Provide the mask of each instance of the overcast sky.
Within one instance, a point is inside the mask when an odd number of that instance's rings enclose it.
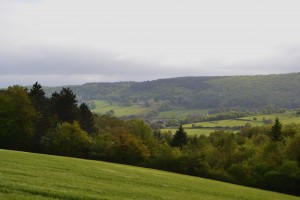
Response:
[[[136,81],[151,80],[159,78],[186,76],[226,75],[241,75],[264,74],[300,72],[300,0],[294,0],[155,0],[4,0],[0,0],[0,87],[5,87],[12,84],[31,85],[37,80],[43,85],[61,85],[80,84],[88,82]]]

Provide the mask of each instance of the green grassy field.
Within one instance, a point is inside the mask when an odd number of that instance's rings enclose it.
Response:
[[[192,110],[184,109],[175,109],[177,110],[168,111],[164,111],[159,113],[157,117],[154,118],[161,119],[173,119],[171,118],[178,119],[184,119],[188,116],[190,115],[199,114],[203,115],[207,114],[209,110],[207,109],[196,109]]]
[[[217,127],[215,126],[227,127],[242,126],[246,124],[247,123],[251,124],[251,126],[260,126],[265,124],[264,122],[263,124],[263,119],[269,119],[274,120],[277,116],[283,124],[296,123],[300,123],[300,116],[297,116],[295,112],[285,112],[283,113],[276,114],[262,115],[252,116],[229,120],[220,120],[216,121],[200,122],[196,123],[186,124],[182,127],[187,128],[192,128],[192,125],[207,127]],[[256,120],[253,120],[255,116]]]
[[[0,150],[0,199],[62,199],[66,200],[91,199],[181,199],[220,200],[238,199],[249,200],[295,200],[300,198],[293,196],[241,186],[216,181],[172,173],[162,171],[104,162],[37,154],[4,150]]]
[[[141,106],[136,104],[129,106],[122,106],[115,104],[110,105],[107,101],[95,101],[97,100],[93,101],[96,105],[96,108],[92,110],[92,112],[104,114],[108,111],[113,110],[114,110],[115,115],[119,117],[133,115],[140,115],[149,111],[149,108]]]
[[[96,108],[91,110],[93,111],[92,112],[104,114],[106,113],[106,111],[114,110],[116,116],[120,117],[132,115],[142,115],[146,114],[156,108],[146,107],[141,105],[135,104],[128,106],[124,106],[114,103],[111,105],[108,101],[102,100],[94,100],[91,102],[95,102]],[[153,118],[158,119],[173,119],[171,118],[178,119],[185,119],[188,115],[199,114],[206,114],[208,113],[208,109],[196,109],[192,110],[184,109],[176,109],[176,110],[160,112],[159,113],[158,115],[153,117]]]
[[[253,117],[256,117],[257,119],[257,121],[262,121],[264,117],[266,119],[270,119],[274,120],[277,116],[278,117],[280,121],[284,124],[295,123],[300,123],[300,116],[295,114],[297,113],[294,111],[289,111],[287,112],[276,114],[262,115],[246,117],[240,118],[243,119],[253,120]]]

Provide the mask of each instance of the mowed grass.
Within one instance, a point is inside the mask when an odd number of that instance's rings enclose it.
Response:
[[[108,111],[113,110],[114,110],[114,114],[118,117],[128,116],[133,115],[140,115],[145,113],[149,111],[149,108],[145,107],[144,107],[141,105],[136,104],[129,106],[123,106],[115,104],[110,105],[107,101],[102,101],[94,100],[96,101],[92,101],[96,104],[96,108],[92,110],[92,112],[104,114]]]
[[[0,199],[64,199],[69,200],[88,199],[181,199],[218,200],[240,199],[247,200],[295,200],[300,198],[293,196],[241,186],[216,181],[161,171],[143,168],[104,162],[37,154],[4,150],[0,150]]]
[[[154,118],[161,119],[184,119],[188,116],[191,115],[195,115],[199,114],[200,115],[206,115],[209,111],[209,109],[195,109],[191,110],[185,109],[174,109],[176,110],[166,111],[161,112]]]

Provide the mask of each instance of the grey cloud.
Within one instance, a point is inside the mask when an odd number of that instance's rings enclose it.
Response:
[[[13,84],[30,85],[36,81],[38,81],[45,85],[61,85],[80,84],[88,82],[95,82],[130,81],[139,81],[176,76],[177,70],[171,71],[156,63],[150,63],[142,62],[131,59],[124,59],[117,55],[99,51],[91,50],[74,49],[53,47],[54,48],[44,47],[27,47],[25,48],[6,48],[0,49],[0,87],[5,87]]]
[[[209,60],[202,64],[191,66],[164,66],[157,63],[142,62],[132,59],[122,59],[119,55],[93,50],[88,50],[53,47],[2,48],[0,48],[0,87],[5,87],[13,84],[30,85],[36,81],[40,82],[44,85],[61,85],[80,84],[89,82],[135,81],[154,80],[152,79],[163,78],[185,76],[226,75],[243,75],[262,74],[281,73],[300,72],[300,46],[295,45],[278,49],[278,53],[265,59],[229,64],[225,64],[220,60]]]
[[[294,46],[289,46],[278,48],[277,47],[277,52],[273,55],[259,60],[247,61],[240,62],[233,65],[233,68],[236,68],[239,73],[244,71],[246,75],[247,74],[261,74],[282,73],[286,73],[299,72],[300,70],[300,45],[292,45]]]
[[[146,73],[150,75],[158,74],[159,73],[153,69],[162,69],[159,65],[152,63],[145,63],[127,59],[121,59],[116,55],[100,52],[84,50],[74,49],[48,48],[30,48],[12,52],[2,51],[0,53],[0,67],[2,74],[24,74],[28,75],[37,74],[94,74],[111,75],[120,74],[137,75],[142,73]]]

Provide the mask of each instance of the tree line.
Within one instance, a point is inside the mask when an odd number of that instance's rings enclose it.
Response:
[[[246,126],[236,134],[224,131],[214,131],[210,135],[188,136],[181,125],[175,134],[151,129],[149,125],[140,119],[122,120],[112,116],[93,114],[85,103],[78,104],[76,96],[70,88],[63,88],[58,92],[53,92],[48,98],[40,84],[35,83],[30,90],[20,86],[12,86],[0,91],[0,148],[35,152],[107,161],[134,165],[159,169],[208,178],[296,195],[300,195],[300,153],[299,149],[300,143],[300,125],[296,124],[282,125],[279,119],[275,120],[274,124],[260,127]]]

